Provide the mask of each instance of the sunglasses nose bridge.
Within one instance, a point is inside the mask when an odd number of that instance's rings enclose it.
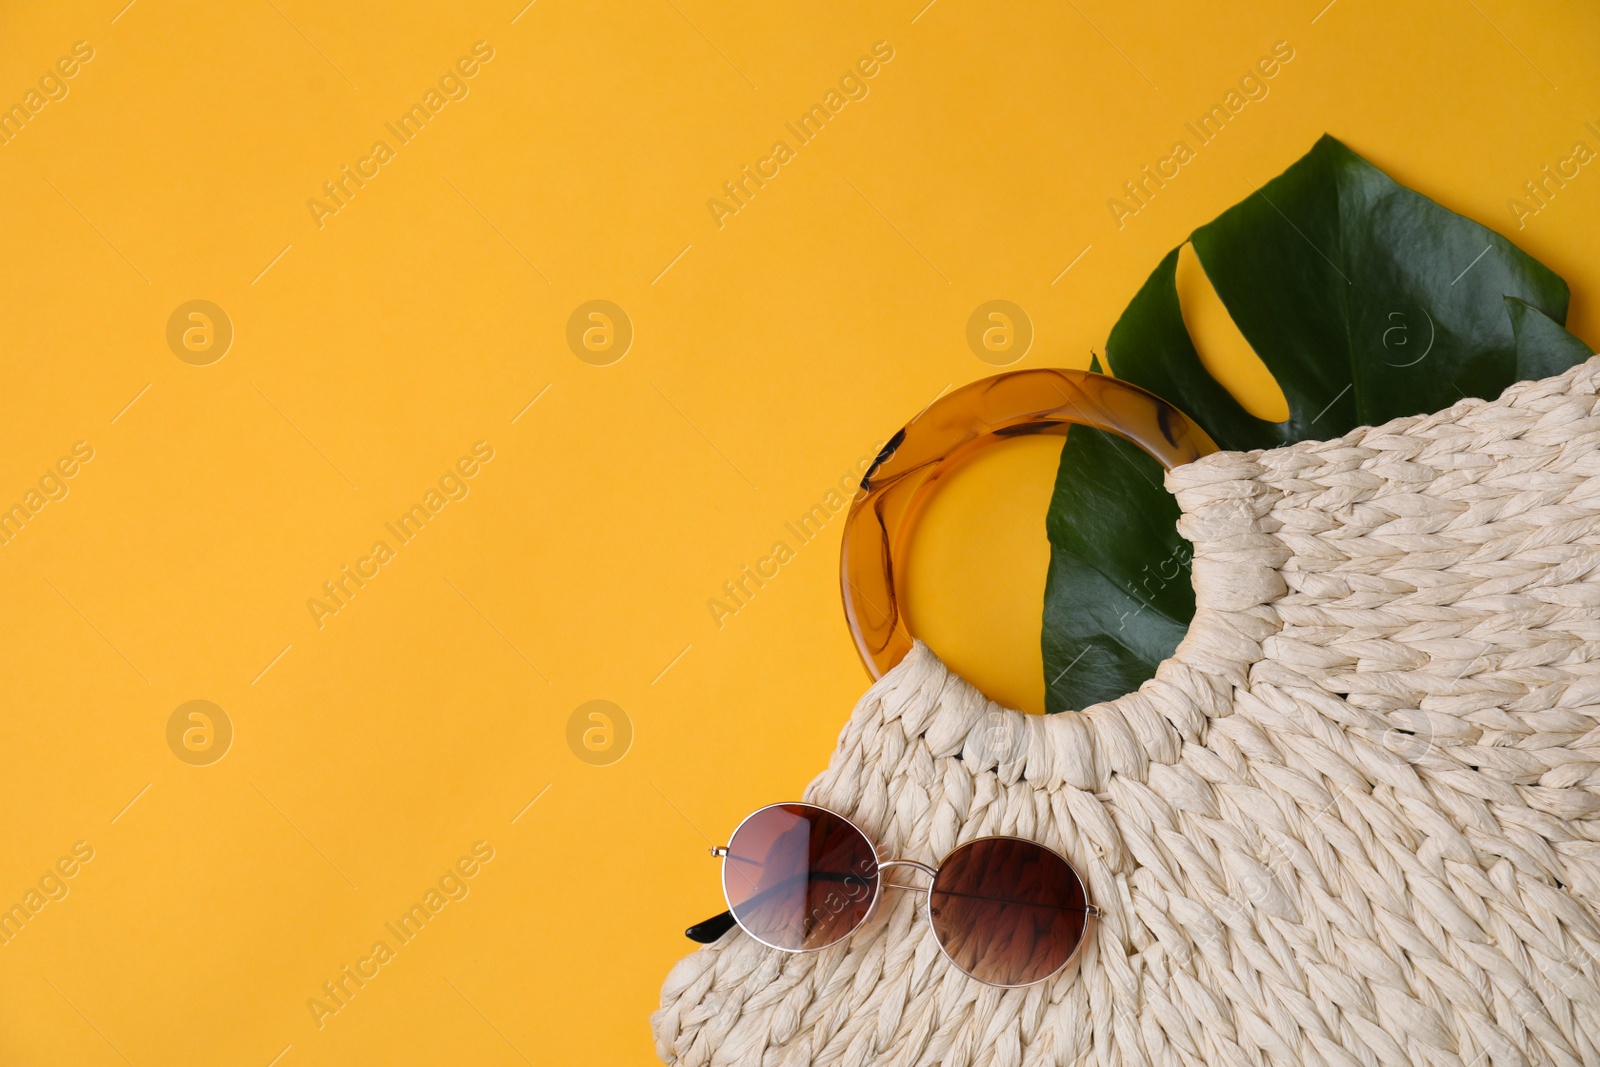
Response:
[[[885,887],[903,889],[918,892],[927,893],[931,889],[931,881],[937,874],[936,868],[918,861],[899,859],[891,859],[879,863],[879,870],[894,867],[908,867],[913,868],[928,876],[930,880],[930,885],[926,886],[908,885],[892,882],[884,882]]]

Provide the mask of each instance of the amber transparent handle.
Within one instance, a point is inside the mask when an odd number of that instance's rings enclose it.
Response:
[[[1155,394],[1102,374],[1064,369],[1032,369],[1009,372],[971,383],[939,399],[892,438],[865,477],[845,523],[841,553],[841,583],[847,623],[868,671],[877,679],[889,670],[912,648],[912,638],[900,607],[909,545],[918,515],[945,476],[980,449],[1013,437],[1032,434],[1065,434],[1069,425],[1086,425],[1115,433],[1147,452],[1168,470],[1218,450],[1209,437],[1194,421]]]

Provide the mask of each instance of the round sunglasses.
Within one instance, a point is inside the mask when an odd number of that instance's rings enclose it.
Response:
[[[710,850],[723,860],[723,888],[730,910],[686,930],[692,940],[709,944],[736,924],[763,945],[787,952],[815,951],[835,944],[870,920],[886,887],[924,893],[927,912],[940,950],[953,965],[981,983],[1016,988],[1044,981],[1068,966],[1083,942],[1087,919],[1100,911],[1088,902],[1084,882],[1068,861],[1042,844],[1011,837],[989,836],[962,843],[935,866],[904,859],[880,860],[873,842],[845,816],[809,803],[779,803],[760,808],[741,822],[727,844]],[[881,871],[896,867],[911,868],[929,876],[925,887],[883,881]]]

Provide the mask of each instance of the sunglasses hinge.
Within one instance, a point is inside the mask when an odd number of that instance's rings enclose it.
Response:
[[[726,857],[729,853],[727,846],[713,846],[708,850],[711,856],[716,857]]]

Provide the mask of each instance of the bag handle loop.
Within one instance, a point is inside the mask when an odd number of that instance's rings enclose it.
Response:
[[[1170,403],[1141,388],[1103,374],[1067,369],[1031,369],[1009,372],[970,383],[935,401],[889,440],[863,478],[844,526],[841,554],[841,586],[847,623],[868,672],[878,679],[895,666],[914,645],[901,605],[908,551],[918,517],[945,477],[981,449],[1010,438],[1032,434],[1065,435],[1070,425],[1084,425],[1113,432],[1145,451],[1169,470],[1218,450],[1204,430]]]

